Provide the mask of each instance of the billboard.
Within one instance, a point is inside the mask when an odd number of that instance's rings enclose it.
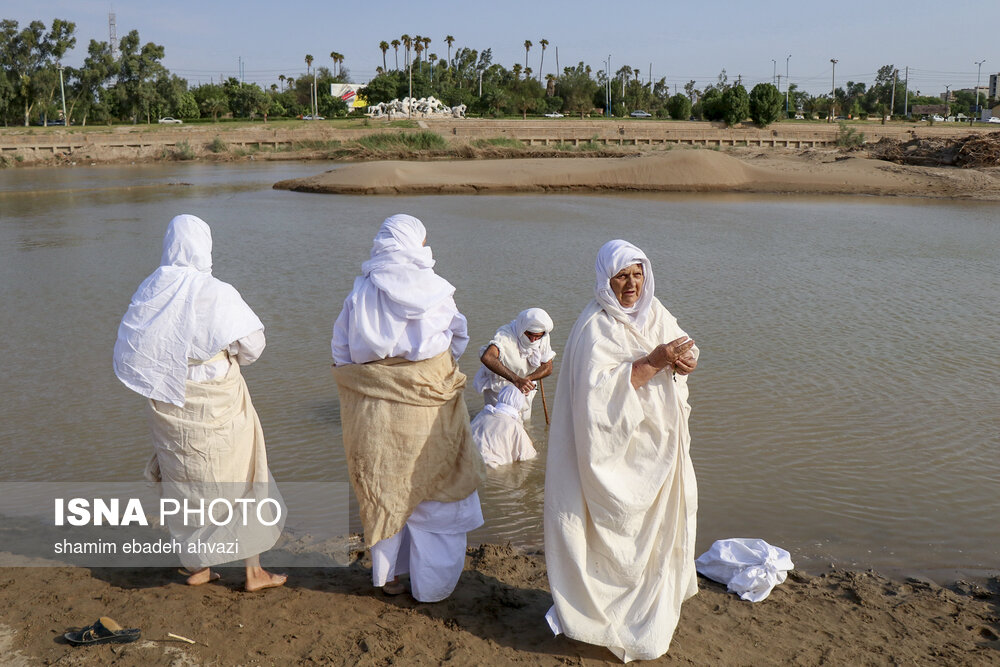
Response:
[[[360,86],[352,84],[331,83],[330,90],[332,96],[341,98],[347,105],[349,112],[356,108],[367,108],[367,101],[358,95],[357,91]]]

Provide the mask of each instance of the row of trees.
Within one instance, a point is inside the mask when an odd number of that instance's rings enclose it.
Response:
[[[770,83],[757,84],[748,92],[741,81],[730,82],[724,69],[715,82],[699,90],[693,80],[672,91],[664,79],[642,82],[640,70],[626,65],[611,74],[582,63],[542,76],[548,40],[540,39],[539,72],[531,69],[529,56],[535,43],[525,40],[525,60],[507,68],[493,61],[492,49],[455,48],[455,37],[445,36],[446,58],[429,51],[430,37],[403,35],[398,39],[378,42],[382,63],[375,76],[359,93],[371,104],[407,97],[436,97],[449,106],[465,104],[470,113],[495,116],[552,113],[625,115],[640,108],[659,118],[715,120],[733,124],[749,119],[763,126],[797,112],[811,116],[835,113],[852,116],[899,114],[916,104],[941,104],[940,98],[905,94],[905,85],[892,64],[881,67],[872,86],[850,81],[830,94],[810,95],[793,84],[783,93]],[[0,21],[0,116],[5,124],[24,124],[62,117],[61,82],[64,87],[67,114],[73,123],[149,122],[166,115],[187,119],[196,118],[294,116],[316,112],[327,117],[348,113],[343,101],[330,95],[330,84],[351,82],[342,53],[330,52],[333,69],[315,65],[313,55],[306,55],[307,74],[298,78],[282,75],[267,88],[233,79],[191,87],[162,64],[165,48],[150,42],[143,44],[134,29],[122,38],[116,55],[107,42],[90,40],[82,67],[60,67],[64,55],[76,46],[75,24],[56,18],[48,29],[40,20],[21,28],[13,19]],[[965,92],[955,92],[955,108],[966,108],[975,102]],[[393,50],[392,68],[387,56]]]
[[[48,29],[42,21],[34,21],[22,28],[13,20],[0,20],[0,113],[4,126],[47,122],[62,118],[62,100],[65,95],[66,114],[74,124],[125,122],[153,122],[164,115],[187,119],[220,117],[230,115],[242,118],[309,114],[310,92],[315,79],[319,113],[330,116],[347,114],[345,103],[329,94],[331,82],[348,82],[351,72],[342,66],[344,58],[340,53],[331,53],[336,74],[326,67],[317,67],[314,76],[296,78],[283,76],[266,90],[255,84],[245,84],[235,78],[191,87],[186,80],[171,74],[163,64],[165,47],[149,42],[142,44],[137,30],[133,30],[120,39],[117,54],[113,54],[108,42],[90,40],[82,67],[61,66],[62,57],[76,46],[75,23],[55,18]]]

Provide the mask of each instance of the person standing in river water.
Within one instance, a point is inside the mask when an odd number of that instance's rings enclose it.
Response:
[[[473,380],[473,388],[483,395],[484,405],[497,407],[499,392],[506,386],[513,385],[527,397],[521,412],[523,422],[531,418],[532,402],[537,391],[536,382],[551,375],[556,354],[551,347],[549,335],[553,328],[553,322],[547,312],[540,308],[530,308],[523,311],[513,320],[496,331],[493,337],[480,351],[481,366]]]

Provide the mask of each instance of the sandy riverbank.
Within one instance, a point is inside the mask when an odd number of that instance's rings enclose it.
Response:
[[[481,665],[489,664],[578,665],[616,664],[605,649],[551,636],[542,618],[550,602],[543,558],[502,546],[487,545],[469,550],[467,568],[453,597],[439,604],[421,605],[408,596],[387,597],[371,588],[367,559],[360,556],[349,568],[292,569],[287,587],[251,594],[240,591],[242,571],[223,568],[223,581],[195,588],[184,586],[180,574],[167,569],[5,568],[0,573],[0,663],[6,665],[153,665],[432,664]],[[921,580],[891,581],[873,573],[835,570],[819,577],[795,572],[764,601],[753,605],[725,592],[723,586],[701,579],[699,595],[686,602],[668,655],[650,664],[741,665],[797,664],[802,665],[1000,665],[1000,577],[982,586],[960,583],[949,589]],[[142,631],[142,640],[132,644],[73,648],[61,641],[66,630],[89,624],[103,614]],[[193,645],[166,638],[169,632],[198,641]]]
[[[427,194],[551,192],[713,192],[816,194],[849,194],[928,197],[977,200],[1000,200],[1000,168],[965,169],[900,165],[830,149],[796,151],[780,150],[734,150],[726,152],[684,148],[616,158],[591,158],[561,159],[525,158],[494,160],[415,162],[391,161],[348,164],[312,177],[280,182],[274,187],[298,191],[346,194]]]

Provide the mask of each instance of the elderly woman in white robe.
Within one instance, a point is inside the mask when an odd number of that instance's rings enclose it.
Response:
[[[499,392],[503,387],[513,385],[526,395],[525,407],[521,410],[524,421],[530,420],[532,403],[537,390],[536,382],[552,374],[552,361],[557,354],[551,349],[549,333],[554,329],[551,317],[542,308],[530,308],[521,312],[514,320],[498,329],[491,340],[479,350],[482,364],[473,380],[474,390],[483,395],[484,405],[497,406]]]
[[[694,559],[697,495],[695,477],[689,454],[687,375],[697,366],[698,350],[655,295],[652,266],[644,253],[628,242],[617,240],[603,245],[596,260],[595,299],[585,308],[570,333],[555,396],[546,470],[544,521],[546,563],[554,603],[546,617],[554,633],[609,648],[620,660],[655,659],[666,652],[677,623],[682,602],[698,592]]]
[[[487,405],[472,421],[471,425],[473,438],[486,465],[493,468],[519,461],[529,460],[536,457],[537,453],[522,423],[521,411],[526,401],[524,394],[514,386],[507,384],[500,392],[495,406]]]
[[[468,344],[467,322],[452,298],[456,288],[433,271],[434,261],[424,225],[415,217],[400,214],[386,218],[375,238],[370,259],[364,263],[334,325],[332,341],[333,371],[340,399],[343,438],[350,478],[359,506],[366,544],[371,548],[373,584],[389,595],[406,591],[399,577],[409,572],[412,597],[423,602],[437,602],[450,596],[463,571],[468,532],[484,523],[477,489],[486,472],[471,435],[463,391],[467,380],[455,363]]]
[[[138,287],[121,322],[114,350],[114,369],[118,378],[129,388],[147,398],[148,415],[154,438],[154,455],[147,467],[147,478],[162,482],[165,495],[185,497],[193,507],[220,498],[280,499],[268,469],[263,432],[239,366],[254,363],[266,345],[262,323],[233,287],[212,276],[212,240],[210,226],[193,215],[178,215],[170,221],[164,240],[160,267]],[[242,527],[237,521],[219,527],[206,520],[203,525],[172,520],[167,523],[174,537],[184,544],[236,541],[239,545],[238,556],[244,558],[247,591],[284,585],[287,576],[267,572],[260,566],[259,554],[273,546],[280,534],[282,521],[270,527],[253,521]],[[185,549],[181,556],[189,585],[199,585],[220,577],[208,567],[234,560],[231,554],[191,554]]]

